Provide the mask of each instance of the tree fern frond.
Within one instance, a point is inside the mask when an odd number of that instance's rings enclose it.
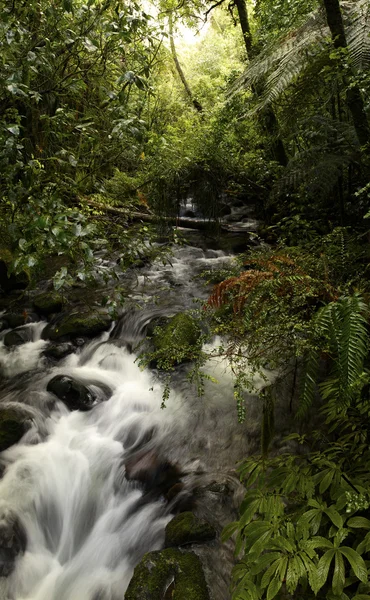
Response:
[[[352,60],[353,67],[357,70],[361,71],[369,68],[370,64],[370,4],[368,0],[361,0],[354,2],[346,2],[342,3],[342,8],[345,18],[347,42]]]
[[[297,418],[302,418],[306,415],[314,400],[317,388],[317,381],[319,369],[319,352],[315,349],[311,349],[306,359],[304,374],[302,381],[302,386],[299,399],[299,407],[297,413]]]
[[[265,50],[254,59],[246,70],[233,84],[230,90],[230,94],[234,94],[243,88],[247,87],[265,79],[269,72],[271,78],[275,72],[277,78],[280,74],[284,74],[288,80],[294,78],[304,67],[311,54],[315,44],[323,45],[325,39],[329,34],[329,30],[326,26],[322,15],[320,11],[316,11],[310,14],[307,20],[301,27],[285,36],[276,43]]]
[[[363,370],[363,364],[368,352],[368,344],[367,321],[365,316],[367,312],[367,307],[360,295],[356,294],[350,297],[344,297],[338,301],[341,321],[341,333],[339,342],[338,363],[339,377],[348,391],[358,382]]]

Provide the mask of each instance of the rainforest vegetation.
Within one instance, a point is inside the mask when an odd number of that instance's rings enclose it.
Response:
[[[119,258],[116,268],[126,270],[142,256],[149,261],[181,240],[173,222],[182,201],[191,196],[215,236],[227,204],[251,205],[261,224],[252,249],[239,255],[228,272],[221,272],[207,302],[190,313],[180,327],[191,330],[186,342],[176,343],[175,331],[156,330],[157,350],[141,358],[143,364],[154,360],[169,376],[183,359],[194,361],[190,374],[201,390],[206,375],[201,371],[209,355],[202,344],[218,335],[222,341],[213,353],[226,357],[234,373],[235,419],[245,419],[244,392],[256,388],[263,406],[260,455],[249,457],[238,467],[246,492],[238,520],[228,526],[223,536],[236,539],[233,600],[324,598],[328,600],[370,600],[370,433],[369,308],[370,128],[370,5],[367,0],[147,0],[0,0],[0,42],[0,209],[1,261],[10,277],[23,277],[31,288],[46,269],[51,270],[55,289],[64,292],[77,280],[91,286],[96,278],[112,277],[97,258],[115,253]],[[284,408],[292,423],[290,437],[280,449],[273,443],[276,381],[291,382]],[[101,299],[114,311],[120,308],[121,297]],[[204,276],[214,283],[215,272]]]

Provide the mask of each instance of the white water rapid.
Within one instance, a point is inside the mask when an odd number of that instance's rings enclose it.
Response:
[[[161,409],[162,389],[149,370],[140,370],[135,358],[119,340],[135,338],[137,330],[150,320],[153,308],[146,313],[144,308],[124,320],[117,340],[104,334],[53,366],[42,354],[48,342],[39,339],[44,323],[29,324],[32,340],[14,349],[7,349],[0,341],[0,367],[6,379],[1,401],[6,406],[21,406],[32,421],[32,426],[20,442],[2,453],[0,458],[4,473],[0,483],[0,528],[10,520],[19,519],[26,534],[25,551],[16,558],[15,567],[8,577],[0,578],[0,600],[122,600],[135,566],[146,551],[162,548],[164,540],[164,529],[171,516],[171,507],[162,496],[148,497],[141,484],[125,479],[125,459],[136,447],[151,450],[179,465],[186,474],[183,480],[189,488],[214,481],[236,485],[233,470],[236,461],[245,455],[258,438],[258,417],[253,411],[249,414],[248,437],[246,427],[237,423],[231,379],[225,367],[215,366],[220,385],[208,384],[204,398],[198,398],[180,367],[176,385],[165,409]],[[135,299],[148,298],[153,290],[163,289],[163,306],[185,307],[195,297],[204,294],[200,285],[192,282],[189,276],[203,269],[223,265],[227,260],[221,252],[204,252],[195,247],[176,251],[171,267],[158,263],[144,271],[137,279]],[[68,376],[87,386],[99,400],[90,412],[69,411],[64,404],[46,390],[48,382],[58,374]],[[213,581],[211,592],[213,600],[228,599],[230,551],[215,544],[202,553],[208,579]],[[209,492],[199,504],[198,513],[214,523],[218,530],[234,515],[233,495],[220,501],[216,493]]]

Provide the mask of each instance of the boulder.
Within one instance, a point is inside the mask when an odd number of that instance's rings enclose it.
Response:
[[[111,319],[107,314],[97,313],[84,313],[82,314],[74,314],[65,316],[58,320],[56,323],[47,325],[43,331],[42,336],[43,339],[57,340],[68,339],[84,336],[88,338],[92,338],[106,330],[110,327]]]
[[[43,354],[48,358],[59,360],[70,354],[74,351],[74,347],[72,343],[66,342],[65,343],[51,344],[44,350]]]
[[[154,450],[150,450],[136,453],[126,460],[125,464],[126,470],[126,479],[138,481],[142,483],[146,492],[152,492],[158,495],[166,495],[173,486],[180,482],[181,470],[174,464],[160,458]]]
[[[47,292],[37,295],[33,300],[33,302],[35,309],[39,314],[43,316],[47,316],[51,314],[59,312],[62,308],[63,304],[63,299],[61,295],[55,292]]]
[[[29,428],[30,424],[29,417],[17,409],[7,408],[0,408],[0,452],[5,450],[16,443],[19,442],[25,433]]]
[[[183,512],[175,517],[167,524],[165,532],[165,547],[173,547],[196,543],[203,543],[215,539],[216,533],[213,527],[207,522],[196,517],[192,512],[188,511],[189,512]]]
[[[24,271],[18,274],[13,273],[9,274],[9,267],[12,261],[12,255],[10,251],[6,249],[0,249],[0,287],[2,291],[6,294],[8,294],[14,290],[20,290],[24,289],[28,286],[29,282],[29,275]]]
[[[48,381],[47,390],[56,396],[72,411],[76,410],[87,411],[93,407],[95,399],[92,393],[82,384],[68,376],[58,375]]]
[[[155,348],[153,359],[153,363],[157,363],[159,367],[170,363],[175,365],[192,360],[196,350],[200,348],[201,342],[201,330],[197,321],[191,315],[184,313],[179,313],[171,318],[166,326],[160,331],[155,330],[152,337],[152,342]]]
[[[173,548],[146,553],[136,568],[125,595],[125,600],[164,600],[168,598],[175,600],[209,600],[209,594],[202,566],[199,557],[191,552],[184,553],[177,549]],[[171,588],[169,596],[169,588]]]
[[[26,532],[20,520],[13,511],[7,510],[3,510],[0,514],[0,577],[6,577],[10,575],[14,569],[17,556],[25,552],[27,545],[27,539]]]
[[[4,339],[4,345],[7,347],[19,346],[23,344],[32,340],[32,330],[28,327],[20,327],[5,334]]]

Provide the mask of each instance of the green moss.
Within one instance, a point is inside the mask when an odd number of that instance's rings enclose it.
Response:
[[[0,412],[0,452],[5,450],[19,441],[24,434],[27,428],[24,415],[10,409],[2,409]]]
[[[202,543],[214,539],[216,535],[214,528],[207,522],[199,519],[191,512],[183,512],[172,519],[166,526],[166,534],[165,543],[166,547],[180,546],[182,545],[194,543]]]
[[[133,577],[125,594],[125,600],[162,600],[169,585],[174,581],[174,588],[172,594],[173,600],[209,600],[209,595],[202,567],[199,559],[194,553],[184,553],[177,549],[166,549],[147,553],[135,569]]]
[[[79,314],[69,315],[62,319],[57,324],[47,326],[43,333],[43,338],[54,340],[66,337],[84,336],[89,337],[93,337],[106,330],[110,327],[111,319],[106,314],[91,313],[93,314]]]
[[[47,292],[36,296],[33,301],[34,306],[37,311],[44,315],[48,315],[60,311],[62,307],[63,303],[63,299],[61,295],[57,293],[53,292]]]
[[[169,323],[163,329],[155,329],[152,339],[155,350],[152,357],[160,368],[168,369],[177,364],[191,360],[199,350],[201,345],[201,330],[197,321],[191,316],[185,313],[179,313],[170,319]]]

